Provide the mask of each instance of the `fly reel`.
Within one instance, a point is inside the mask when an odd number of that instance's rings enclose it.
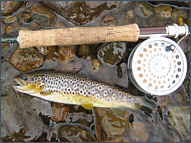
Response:
[[[130,79],[136,88],[145,93],[148,93],[156,95],[165,95],[174,92],[183,82],[185,78],[187,71],[187,61],[184,53],[180,46],[172,40],[168,38],[162,37],[157,37],[153,38],[150,38],[139,44],[133,49],[129,57],[127,65],[129,70],[130,69],[132,70],[129,74]]]

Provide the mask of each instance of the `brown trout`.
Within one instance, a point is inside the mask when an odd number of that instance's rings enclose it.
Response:
[[[14,79],[17,84],[12,87],[17,91],[32,95],[33,96],[41,98],[45,100],[56,102],[70,104],[75,104],[83,106],[86,109],[91,109],[94,107],[107,107],[111,108],[122,107],[128,107],[133,109],[137,109],[136,108],[135,104],[142,102],[138,97],[134,96],[123,90],[117,87],[104,83],[92,80],[86,77],[78,75],[72,74],[67,74],[58,72],[48,71],[36,71],[22,74],[15,77]]]

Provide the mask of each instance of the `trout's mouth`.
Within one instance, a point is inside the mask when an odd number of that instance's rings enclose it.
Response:
[[[23,81],[18,78],[14,78],[14,83],[13,88],[17,90],[20,89],[26,85],[22,82]]]

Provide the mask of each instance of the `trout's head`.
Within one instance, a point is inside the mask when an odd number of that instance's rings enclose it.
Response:
[[[16,90],[20,92],[26,93],[29,94],[34,94],[38,92],[43,90],[44,86],[43,82],[42,81],[42,76],[38,74],[28,73],[24,73],[26,74],[21,74],[15,77],[14,80],[17,83],[12,87]]]

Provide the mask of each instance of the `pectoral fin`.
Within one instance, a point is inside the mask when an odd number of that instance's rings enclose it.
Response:
[[[81,106],[87,110],[89,110],[93,109],[93,104],[91,103],[82,103]]]
[[[40,92],[40,95],[45,96],[51,95],[51,92]]]

